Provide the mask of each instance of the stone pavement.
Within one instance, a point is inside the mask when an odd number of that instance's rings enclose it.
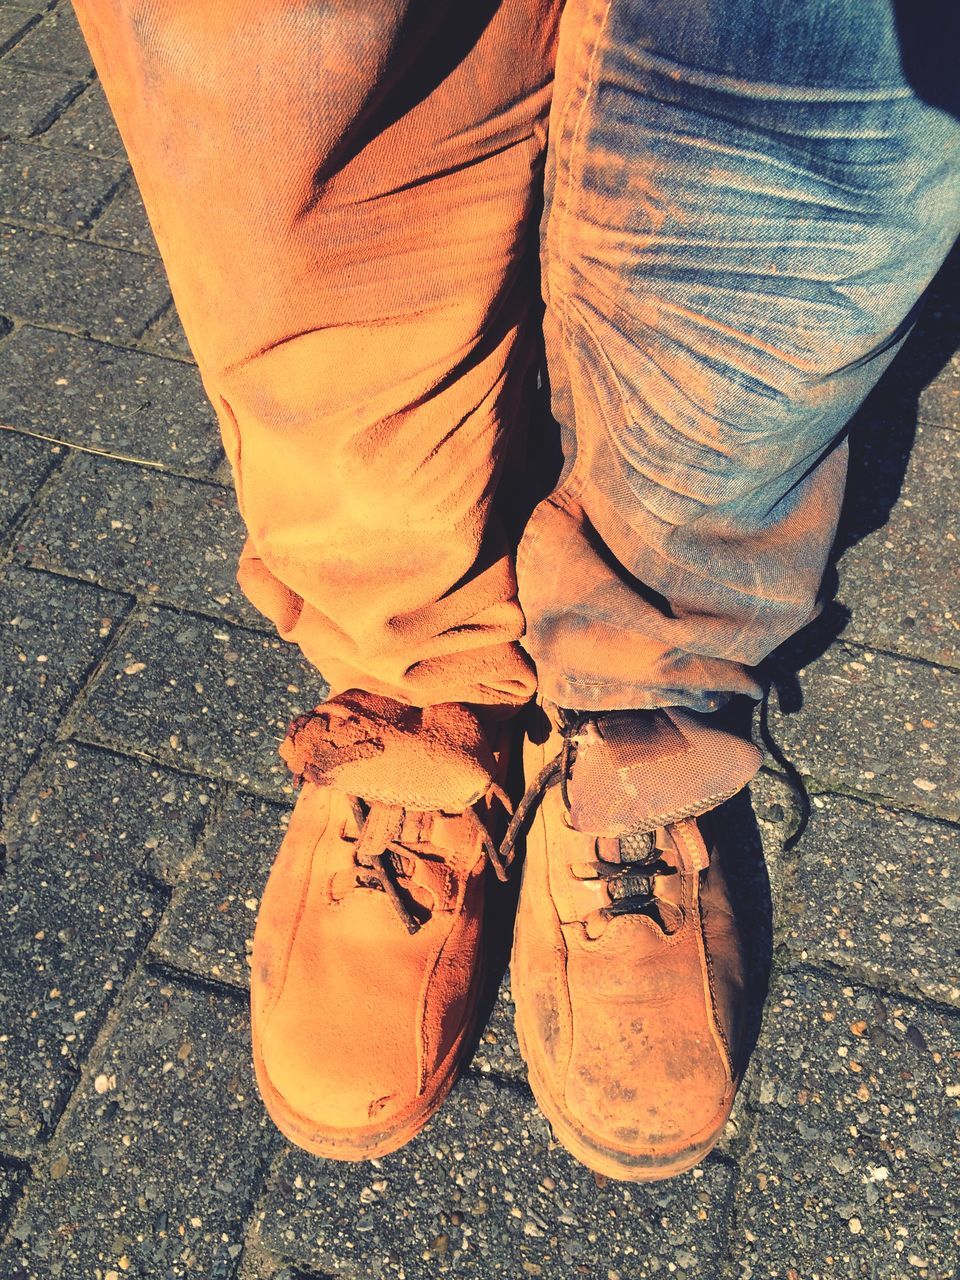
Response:
[[[288,1147],[264,1120],[248,1066],[247,958],[258,899],[292,796],[274,749],[289,717],[320,699],[322,681],[239,597],[232,574],[242,534],[216,435],[117,136],[68,6],[40,0],[0,2],[0,424],[0,513],[2,675],[0,782],[5,838],[0,965],[0,1278],[294,1280],[332,1276],[785,1278],[939,1279],[960,1274],[960,772],[960,577],[957,554],[960,410],[956,268],[937,285],[917,331],[857,421],[836,606],[774,661],[770,733],[781,746],[752,788],[769,881],[741,804],[758,982],[771,970],[763,1026],[741,1097],[721,1146],[700,1168],[670,1183],[644,1187],[603,1184],[566,1157],[532,1104],[513,1035],[506,984],[464,1082],[421,1137],[399,1154],[360,1167],[323,1163]],[[782,775],[784,756],[802,772],[813,804],[799,843],[783,850],[803,811]]]

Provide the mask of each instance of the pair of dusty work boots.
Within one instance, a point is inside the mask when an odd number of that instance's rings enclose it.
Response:
[[[526,731],[523,761],[528,788],[498,847],[509,803],[503,787],[511,726],[483,723],[471,709],[454,703],[420,709],[355,690],[294,721],[280,751],[303,787],[262,900],[252,952],[253,1057],[260,1090],[272,1119],[291,1140],[317,1155],[353,1161],[382,1156],[413,1138],[443,1101],[473,1045],[484,969],[483,898],[488,869],[505,879],[520,832],[527,842],[510,966],[518,1036],[534,1095],[560,1141],[584,1164],[608,1177],[637,1180],[669,1177],[694,1165],[717,1142],[739,1082],[744,978],[740,944],[719,861],[707,848],[695,818],[744,786],[760,764],[758,749],[684,710],[580,714],[541,704]]]

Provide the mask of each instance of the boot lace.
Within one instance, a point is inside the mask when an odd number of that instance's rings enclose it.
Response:
[[[418,850],[400,842],[407,811],[401,807],[368,802],[358,796],[347,796],[358,834],[354,849],[354,859],[358,867],[357,886],[381,891],[385,893],[409,933],[414,934],[426,923],[410,910],[401,882],[409,877],[407,860],[429,853],[430,847],[423,844]],[[471,807],[462,816],[480,838],[483,852],[498,878],[504,882],[508,877],[508,865],[505,857],[497,847],[479,814]],[[503,803],[507,803],[505,794],[495,784],[490,792]]]
[[[619,861],[602,857],[602,841],[598,839],[596,858],[585,867],[594,877],[603,880],[610,902],[598,912],[606,919],[621,915],[656,912],[655,876],[674,873],[675,869],[663,860],[657,847],[655,832],[629,833],[619,839]],[[551,788],[559,785],[567,813],[571,807],[566,788],[577,752],[576,735],[589,719],[588,714],[561,709],[562,748],[555,758],[544,766],[528,787],[514,813],[500,846],[500,857],[512,858],[516,844],[530,814]]]

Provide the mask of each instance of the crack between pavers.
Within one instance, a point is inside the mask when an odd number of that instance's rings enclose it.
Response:
[[[52,768],[65,749],[73,745],[116,762],[140,758],[130,751],[118,751],[101,743],[71,736],[64,739],[47,739],[41,746],[36,757],[24,773],[3,812],[3,819],[0,825],[0,837],[9,839],[9,843],[15,847],[16,841],[12,839],[23,820],[22,813],[47,770]],[[216,779],[173,766],[163,765],[163,773],[205,784],[216,784],[209,808],[216,808],[218,792],[244,794],[244,789],[224,779]],[[168,882],[148,871],[143,871],[152,883],[169,892],[179,881]],[[267,797],[255,797],[261,801],[283,811],[288,807]],[[205,826],[205,818],[197,827],[195,839],[199,838]],[[156,761],[139,761],[160,765]]]
[[[265,636],[280,641],[281,645],[292,653],[297,652],[297,646],[291,642],[283,640],[278,634],[274,626],[266,624],[262,627],[245,622],[238,622],[225,618],[221,615],[208,615],[194,608],[178,604],[172,607],[148,600],[145,604],[147,608],[154,608],[170,616],[181,616],[207,622],[213,622],[247,634],[261,638]],[[325,684],[321,673],[314,667],[320,680]],[[131,596],[133,593],[128,590],[122,593]]]
[[[15,803],[23,783],[48,743],[58,741],[76,705],[98,673],[102,662],[112,650],[116,636],[123,631],[124,626],[135,610],[135,601],[128,597],[128,611],[113,620],[113,625],[104,648],[91,663],[87,670],[79,674],[77,691],[67,703],[51,738],[45,738],[26,758],[22,772],[2,809],[5,814]],[[21,567],[8,564],[0,567],[0,584],[6,580],[8,569]],[[20,569],[24,573],[39,573],[30,569]],[[124,596],[113,593],[121,602]]]
[[[93,217],[87,230],[88,236],[95,237],[100,223],[105,220],[112,208],[122,196],[133,190],[138,190],[134,176],[128,162],[125,157],[122,159],[118,158],[118,162],[125,165],[124,171],[110,191],[105,197],[103,202]],[[111,247],[127,247],[121,242],[115,243],[110,241]],[[160,255],[155,248],[149,255],[157,259]],[[133,252],[144,252],[134,246],[129,246]]]
[[[179,315],[175,304],[171,296],[159,314],[142,334],[138,340],[140,342],[151,342],[155,340],[151,331],[155,330],[171,316],[179,320]]]
[[[19,328],[29,328],[46,333],[52,333],[102,345],[177,365],[197,369],[196,362],[192,359],[181,356],[169,351],[163,351],[138,345],[142,342],[142,332],[133,332],[129,338],[122,340],[103,331],[63,322],[56,322],[27,315],[8,307],[4,314],[8,321]],[[154,322],[156,312],[148,323],[148,327]],[[74,239],[73,243],[93,243]],[[126,252],[113,249],[109,252]],[[208,407],[207,400],[202,401]]]
[[[141,949],[132,957],[129,968],[121,973],[110,993],[113,998],[107,1000],[98,1017],[89,1024],[93,1030],[87,1049],[79,1061],[67,1064],[66,1079],[60,1092],[63,1102],[52,1121],[44,1121],[36,1138],[31,1140],[35,1145],[32,1151],[24,1149],[24,1155],[15,1157],[31,1164],[31,1172],[24,1188],[36,1181],[43,1181],[57,1148],[59,1135],[80,1103],[85,1083],[93,1076],[92,1064],[96,1064],[104,1046],[118,1022],[128,994],[134,987],[137,974],[145,970],[144,959],[148,946],[158,927],[162,913],[157,912],[157,923],[152,930],[148,930]],[[0,1239],[0,1244],[5,1243],[10,1234],[8,1230]],[[12,1226],[16,1215],[13,1215],[8,1226]]]
[[[114,334],[100,333],[64,322],[54,323],[48,320],[34,318],[12,313],[6,316],[12,326],[18,330],[29,328],[44,332],[49,332],[94,342],[117,349],[141,355],[148,355],[155,359],[186,366],[196,369],[197,365],[195,359],[172,352],[145,348],[139,345],[143,340],[142,336],[132,340],[122,340]],[[3,341],[7,341],[10,335],[4,335]]]
[[[890,793],[864,791],[842,783],[829,782],[799,770],[811,797],[824,798],[834,796],[870,804],[883,809],[897,811],[940,823],[952,827],[960,826],[960,810],[954,809],[950,813],[923,806],[922,801],[911,803],[913,797],[895,796]],[[767,772],[789,786],[788,776],[772,768],[765,766]],[[784,856],[788,860],[795,856],[792,848]]]
[[[50,740],[60,742],[71,736],[72,726],[83,704],[90,689],[97,681],[111,659],[114,651],[136,615],[136,600],[128,593],[112,593],[120,604],[118,615],[114,618],[104,646],[78,680],[76,692],[66,705],[59,722]],[[25,569],[24,572],[42,575],[47,571]],[[61,575],[47,574],[53,578]]]
[[[54,457],[50,459],[39,483],[22,508],[14,516],[0,539],[0,569],[14,562],[17,540],[44,502],[46,493],[55,487],[56,478],[66,469],[70,468],[72,460],[70,454],[59,457]]]
[[[121,254],[162,267],[161,261],[157,254],[118,244],[105,244],[86,235],[48,223],[38,224],[7,213],[0,213],[0,226],[6,226],[70,243],[91,245],[109,254]],[[169,294],[141,325],[131,322],[134,343],[140,342],[146,332],[154,326],[170,306]],[[108,337],[77,327],[36,322],[25,316],[16,315],[25,324],[32,324],[57,331],[73,333],[106,341]],[[196,363],[171,354],[165,357],[180,363]]]
[[[45,14],[39,13],[32,15],[24,14],[25,26],[16,32],[4,42],[0,42],[0,56],[5,55],[13,49],[33,30],[39,25]],[[15,70],[20,69],[19,64],[10,61],[9,65]]]
[[[124,148],[114,151],[101,151],[90,145],[75,143],[56,142],[48,139],[47,135],[53,126],[78,99],[74,98],[65,106],[57,117],[40,133],[35,133],[10,139],[21,143],[35,145],[50,155],[79,156],[90,157],[100,160],[129,163]],[[89,86],[84,87],[84,94]],[[83,97],[82,93],[76,97]],[[91,84],[96,83],[95,79]]]
[[[948,431],[954,435],[960,434],[960,420],[956,423],[919,417],[918,424],[935,429]]]
[[[775,955],[771,970],[771,989],[774,985],[774,977],[803,976],[807,975],[835,982],[838,978],[846,980],[847,985],[855,985],[876,996],[888,1000],[900,1000],[912,1005],[948,1018],[960,1031],[960,1008],[933,998],[906,993],[895,988],[887,988],[878,983],[876,975],[865,978],[856,977],[844,969],[833,966],[827,961],[809,959],[787,964],[782,963],[786,949],[780,948]],[[769,994],[764,1009],[770,1004]]]
[[[47,114],[40,117],[37,125],[24,136],[24,140],[38,138],[47,132],[88,88],[95,81],[95,75],[92,71],[86,76],[78,76],[69,90],[65,90],[65,97],[54,103]],[[25,68],[17,68],[18,73],[30,76],[39,74],[49,76],[63,73],[33,71]]]
[[[291,1280],[334,1280],[323,1273],[305,1270],[304,1264],[288,1254],[279,1254],[262,1243],[261,1230],[269,1198],[275,1190],[282,1190],[281,1177],[283,1166],[291,1157],[294,1149],[289,1145],[281,1145],[274,1156],[264,1161],[255,1194],[252,1198],[251,1209],[244,1222],[243,1250],[233,1274],[236,1278],[249,1253],[253,1256],[254,1264],[260,1259],[275,1271],[285,1268],[292,1272]]]
[[[114,243],[106,244],[92,238],[88,233],[78,234],[76,228],[65,228],[50,222],[39,223],[5,211],[0,213],[0,225],[26,231],[65,242],[92,245],[109,253],[123,254],[137,260],[150,262],[156,266],[161,265],[161,260],[156,252],[148,252],[131,246]],[[169,303],[169,298],[166,298],[161,309],[149,320],[146,327],[152,325]],[[98,156],[98,158],[107,160],[111,159],[116,160],[121,157]],[[43,147],[44,151],[55,152],[55,148]],[[19,142],[23,139],[10,139]],[[79,154],[90,154],[85,151]],[[30,141],[37,141],[34,137]]]
[[[152,470],[177,478],[205,484],[221,492],[232,491],[232,485],[219,480],[214,472],[200,473],[172,469],[167,463],[115,453],[108,450],[35,431],[31,429],[11,424],[0,423],[0,431],[22,436],[58,446],[72,453],[84,453],[115,462]]]
[[[122,189],[126,189],[130,181],[129,167],[126,172],[122,173],[103,194],[80,223],[81,228],[80,237],[93,243],[103,243],[94,238],[97,225],[102,221],[118,197]],[[124,248],[122,243],[109,242],[109,247]],[[44,225],[60,225],[48,223]]]
[[[292,807],[293,800],[274,790],[268,790],[256,780],[248,776],[213,772],[204,768],[199,762],[184,758],[183,752],[174,757],[134,746],[122,740],[105,735],[101,738],[86,737],[80,725],[68,735],[57,741],[71,741],[86,747],[103,749],[119,756],[127,756],[148,764],[155,765],[199,780],[231,785],[259,800],[268,802],[280,807]]]
[[[152,314],[148,316],[145,322],[137,328],[135,335],[136,342],[142,342],[148,332],[156,326],[167,312],[171,302],[169,294]],[[159,261],[155,256],[152,261]],[[87,243],[95,243],[93,240]],[[164,278],[167,278],[164,271]]]
[[[89,1044],[81,1060],[67,1066],[63,1105],[51,1123],[44,1123],[33,1151],[25,1149],[22,1155],[9,1150],[0,1154],[0,1160],[13,1161],[30,1169],[16,1204],[29,1184],[43,1180],[58,1143],[58,1137],[81,1102],[84,1086],[90,1078],[137,985],[139,976],[145,975],[171,981],[183,988],[222,995],[233,1001],[246,1001],[250,998],[244,989],[182,972],[151,960],[150,948],[160,929],[173,892],[173,887],[161,884],[150,888],[157,898],[166,902],[157,913],[153,927],[147,930],[142,946],[132,958],[129,968],[120,975],[112,992],[113,998],[107,1001],[98,1019],[91,1024],[94,1028]],[[6,1243],[17,1216],[15,1209],[0,1235],[0,1244]],[[131,877],[139,875],[146,879],[146,874],[130,868]],[[206,823],[201,838],[205,836],[213,824]]]
[[[147,968],[153,967],[159,972],[167,968],[186,977],[224,985],[232,991],[248,992],[242,984],[203,973],[188,966],[182,966],[160,954],[154,949],[162,944],[162,936],[175,909],[177,895],[188,883],[192,869],[204,855],[220,827],[230,798],[243,793],[237,788],[222,784],[215,792],[209,803],[202,810],[202,819],[192,837],[191,850],[177,869],[176,875],[169,884],[147,871],[143,873],[166,891],[167,896],[157,928],[153,932],[144,952],[144,963]]]
[[[829,648],[848,648],[876,654],[897,660],[910,662],[930,668],[946,670],[952,674],[960,674],[960,663],[954,664],[948,661],[936,661],[920,655],[887,648],[868,641],[863,641],[852,638],[847,638],[841,635]],[[810,664],[804,671],[814,671],[814,664]]]
[[[703,1163],[712,1162],[725,1164],[730,1170],[732,1174],[726,1194],[718,1207],[719,1227],[718,1231],[719,1247],[710,1275],[712,1280],[721,1280],[725,1277],[733,1275],[733,1269],[736,1259],[733,1232],[735,1217],[736,1198],[742,1176],[738,1163],[713,1150]],[[735,1271],[741,1272],[738,1266]]]
[[[774,951],[778,973],[785,974],[808,971],[842,979],[870,990],[876,994],[886,994],[887,998],[905,999],[911,1003],[955,1019],[960,1017],[960,998],[956,1004],[914,986],[907,986],[895,981],[887,982],[885,975],[855,963],[847,964],[822,955],[802,957],[800,949],[785,939],[775,944]]]
[[[174,976],[178,985],[192,989],[212,990],[229,998],[246,997],[246,992],[227,984],[202,980],[198,975],[184,975],[177,970],[151,961],[150,950],[162,928],[177,885],[217,825],[220,815],[216,797],[204,813],[201,828],[193,838],[193,853],[185,862],[174,885],[167,884],[140,867],[127,867],[125,871],[131,882],[154,898],[156,916],[139,949],[132,958],[128,969],[119,975],[113,1000],[108,1000],[99,1017],[91,1021],[93,1032],[89,1046],[79,1061],[67,1064],[67,1078],[62,1091],[63,1104],[52,1124],[45,1123],[37,1140],[38,1148],[33,1154],[33,1160],[43,1166],[33,1170],[32,1176],[41,1177],[49,1162],[44,1156],[56,1147],[56,1135],[75,1106],[70,1105],[78,1094],[85,1078],[91,1074],[89,1067],[121,1014],[111,1017],[135,985],[138,973],[153,974],[162,980]],[[31,1157],[26,1151],[22,1157],[9,1152],[5,1157],[27,1165]]]
[[[70,225],[47,219],[41,220],[26,218],[8,211],[0,212],[0,223],[24,230],[54,234],[83,243],[98,244],[105,248],[127,248],[123,242],[96,238],[96,228],[109,212],[120,192],[128,184],[131,171],[127,162],[121,156],[113,160],[98,156],[99,163],[124,167],[86,212]],[[48,157],[62,154],[51,147],[41,147],[35,138],[14,138],[15,145]],[[159,252],[145,254],[152,259],[159,259]],[[131,252],[140,253],[144,252],[131,246]],[[84,152],[78,152],[78,157],[84,157]]]
[[[171,597],[158,593],[150,593],[123,585],[117,580],[89,574],[29,556],[17,558],[15,548],[11,547],[8,559],[0,552],[0,567],[8,563],[15,567],[44,573],[83,585],[98,587],[105,591],[130,597],[136,601],[138,611],[152,607],[161,608],[168,612],[206,622],[228,626],[254,634],[272,638],[276,637],[276,629],[266,622],[263,626],[241,620],[236,615],[208,612],[195,606],[187,606]]]
[[[49,441],[76,452],[90,453],[116,464],[118,468],[128,470],[147,468],[163,471],[176,479],[180,479],[215,490],[219,495],[227,491],[232,492],[232,487],[224,484],[209,473],[198,473],[170,470],[167,463],[123,455],[106,450],[32,432],[30,429],[0,424],[0,430]]]
[[[223,979],[219,979],[190,970],[181,968],[151,953],[150,948],[159,930],[159,923],[158,928],[153,934],[147,944],[142,955],[142,971],[159,979],[199,993],[222,995],[245,1005],[249,1002],[249,992],[247,988]]]

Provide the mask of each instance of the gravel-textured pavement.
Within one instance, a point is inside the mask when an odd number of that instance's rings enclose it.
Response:
[[[531,1099],[515,1042],[506,982],[464,1081],[422,1136],[396,1155],[358,1167],[322,1162],[290,1148],[265,1120],[248,1065],[247,960],[259,896],[293,796],[275,749],[290,716],[321,699],[323,680],[240,598],[233,575],[242,533],[215,431],[117,135],[67,3],[0,0],[0,735],[5,866],[0,886],[0,1276],[5,1280],[174,1280],[319,1280],[323,1277],[643,1277],[934,1280],[960,1275],[960,566],[960,370],[955,266],[936,282],[917,329],[856,421],[835,604],[771,663],[770,735],[779,746],[752,789],[757,826],[741,802],[732,806],[757,985],[770,980],[762,1027],[743,1090],[721,1145],[699,1168],[667,1184],[628,1187],[593,1178],[557,1145]],[[810,805],[785,781],[784,759],[803,774]]]

